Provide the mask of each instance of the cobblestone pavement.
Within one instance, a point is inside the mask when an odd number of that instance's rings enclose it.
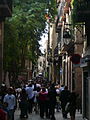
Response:
[[[21,120],[50,120],[45,118],[43,119],[41,119],[39,115],[40,114],[37,114],[33,112],[31,115],[29,115],[28,119],[25,119],[25,118]],[[60,112],[55,112],[56,120],[70,120],[70,117],[68,113],[68,118],[67,119],[63,119],[62,116],[61,110]],[[20,115],[20,111],[18,110],[16,110],[15,113],[15,120],[20,120],[20,116],[18,115]],[[76,119],[74,120],[83,120],[82,117],[82,116],[78,111],[76,114]]]

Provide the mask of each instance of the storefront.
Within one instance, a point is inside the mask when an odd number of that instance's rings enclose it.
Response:
[[[83,118],[88,119],[86,120],[90,120],[90,113],[89,115],[90,111],[90,56],[85,56],[87,57],[83,57],[81,61],[81,66],[83,70],[83,75],[82,80],[83,78],[82,87],[83,85],[82,90],[82,110]]]

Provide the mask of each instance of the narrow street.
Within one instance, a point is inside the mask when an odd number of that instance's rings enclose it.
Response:
[[[42,120],[39,115],[40,114],[35,114],[34,111],[31,115],[30,114],[28,119],[21,119],[24,120]],[[56,112],[55,114],[56,118],[56,120],[70,120],[70,117],[68,113],[68,118],[67,119],[63,119],[62,117],[61,110],[60,112]],[[20,111],[18,110],[16,110],[15,113],[15,120],[20,120],[20,116],[18,115],[20,115]],[[76,119],[74,120],[83,120],[82,117],[82,115],[78,112],[76,112]],[[50,120],[48,119],[43,119],[46,120]]]
[[[0,111],[0,120],[14,120],[26,120],[51,120],[51,118],[57,120],[90,120],[90,0],[0,0]],[[36,112],[40,110],[40,115],[32,111],[33,107]],[[16,107],[18,107],[15,112],[15,117],[14,115],[14,111]],[[54,114],[54,109],[58,109],[55,112],[55,117]],[[69,110],[70,115],[66,116]],[[80,110],[81,114],[75,110]],[[46,113],[46,118],[44,118],[44,113]],[[32,114],[27,115],[27,112]],[[59,108],[61,110],[58,112],[57,112]],[[19,108],[17,105],[19,102]],[[27,116],[29,118],[23,118]],[[19,112],[21,108],[21,113]]]

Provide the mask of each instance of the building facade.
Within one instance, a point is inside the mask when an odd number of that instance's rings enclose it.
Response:
[[[58,5],[58,11],[59,9],[56,25],[56,29],[58,33],[58,36],[60,36],[59,40],[60,40],[58,45],[59,47],[59,53],[62,58],[61,71],[61,80],[60,80],[64,85],[68,85],[68,86],[71,91],[74,90],[80,95],[82,104],[82,109],[83,117],[88,120],[90,120],[90,96],[90,73],[90,21],[89,23],[90,19],[90,2],[85,0],[80,1],[76,0],[70,1],[72,0],[60,0],[62,1],[57,1]]]
[[[1,0],[0,3],[0,85],[3,81],[3,45],[4,31],[4,22],[6,17],[11,17],[12,13],[12,0]]]

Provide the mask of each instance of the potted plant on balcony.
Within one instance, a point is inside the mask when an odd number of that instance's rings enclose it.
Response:
[[[61,18],[61,21],[66,21],[66,16],[64,14]]]
[[[69,7],[65,6],[64,9],[64,13],[69,13]]]
[[[66,0],[66,2],[70,3],[72,1],[70,0]]]

